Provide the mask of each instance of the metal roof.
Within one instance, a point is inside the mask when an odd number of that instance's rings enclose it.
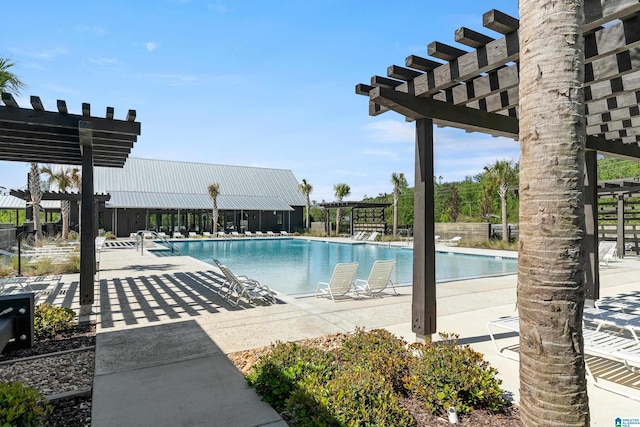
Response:
[[[132,207],[186,209],[210,209],[212,205],[207,188],[211,183],[218,183],[220,187],[220,194],[218,199],[219,209],[272,210],[292,210],[290,206],[305,206],[305,199],[298,187],[299,183],[291,170],[159,160],[133,158],[129,158],[122,169],[96,167],[94,172],[95,192],[112,194],[112,200],[106,206],[117,208]]]
[[[208,195],[198,194],[164,193],[134,192],[121,192],[117,191],[110,193],[112,199],[104,205],[109,208],[140,208],[202,210],[212,209],[212,200]],[[278,199],[265,197],[251,196],[220,195],[217,201],[219,210],[257,210],[292,211],[293,209],[287,204]]]
[[[26,209],[26,202],[20,198],[9,195],[0,195],[0,209]],[[60,209],[60,201],[50,200],[43,200],[40,202],[41,208],[46,209]]]

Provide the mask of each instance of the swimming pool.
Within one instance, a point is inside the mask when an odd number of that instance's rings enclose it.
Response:
[[[280,238],[274,239],[258,239],[219,240],[190,240],[173,242],[180,250],[181,255],[189,256],[211,264],[213,258],[218,259],[238,275],[245,275],[255,279],[284,294],[296,294],[313,293],[319,281],[328,281],[336,263],[359,261],[358,278],[366,279],[375,260],[396,259],[396,267],[392,275],[392,282],[399,284],[408,284],[412,282],[413,252],[410,248],[401,248],[370,244],[355,244]],[[514,274],[517,269],[517,259],[436,252],[436,282],[466,279],[483,276]]]

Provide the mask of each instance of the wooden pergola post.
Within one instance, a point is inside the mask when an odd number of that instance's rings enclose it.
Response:
[[[625,241],[625,203],[624,194],[618,194],[617,213],[617,254],[621,259],[624,255],[625,247],[624,249]]]
[[[415,162],[414,219],[413,279],[412,318],[412,330],[419,338],[430,339],[430,335],[436,332],[436,294],[435,261],[434,218],[433,205],[434,195],[433,138],[433,123],[431,119],[417,119],[416,124]]]
[[[585,231],[584,243],[585,259],[585,296],[590,305],[599,298],[599,279],[598,228],[598,195],[597,172],[597,152],[592,150],[585,150],[585,174],[584,191]]]
[[[94,282],[96,265],[95,248],[95,205],[93,197],[94,192],[93,167],[93,133],[90,122],[80,121],[78,125],[79,131],[79,137],[82,155],[82,185],[81,198],[82,202],[81,217],[80,248],[80,301],[81,307],[80,314],[89,314],[91,311],[91,306],[94,302]]]

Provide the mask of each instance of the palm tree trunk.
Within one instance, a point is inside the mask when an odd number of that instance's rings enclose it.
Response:
[[[70,205],[70,201],[64,199],[61,203],[62,228],[62,238],[66,240],[68,238],[69,230],[69,223]]]
[[[585,373],[582,331],[582,319],[585,286],[584,275],[585,262],[582,246],[584,231],[583,171],[585,134],[583,81],[584,77],[583,2],[574,0],[520,0],[520,106],[520,235],[518,273],[518,306],[520,321],[520,406],[523,426],[589,426],[589,412]]]
[[[502,234],[503,234],[502,238],[503,242],[509,242],[508,224],[507,211],[507,187],[505,186],[500,189],[501,206],[502,226]]]
[[[397,234],[398,224],[398,198],[395,194],[394,196],[393,207],[393,238],[396,238]]]
[[[310,228],[310,203],[309,196],[307,193],[306,198],[306,229],[309,230]]]
[[[341,217],[341,208],[337,208],[336,213],[336,227],[335,236],[338,237],[339,233],[339,229]]]
[[[31,166],[29,176],[29,187],[31,198],[31,203],[33,211],[33,219],[35,234],[35,239],[36,243],[42,242],[43,237],[41,228],[40,213],[40,204],[42,196],[42,191],[40,187],[40,175],[38,165],[37,163],[31,163]]]

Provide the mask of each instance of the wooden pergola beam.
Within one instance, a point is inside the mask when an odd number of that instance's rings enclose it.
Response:
[[[391,89],[380,87],[375,87],[370,91],[369,96],[371,101],[412,119],[416,120],[420,118],[432,118],[435,124],[460,128],[468,131],[488,133],[497,136],[504,136],[512,138],[518,138],[518,121],[514,117],[500,116],[471,108],[462,106],[455,106],[449,103],[426,98],[417,98],[411,95],[395,91]]]

